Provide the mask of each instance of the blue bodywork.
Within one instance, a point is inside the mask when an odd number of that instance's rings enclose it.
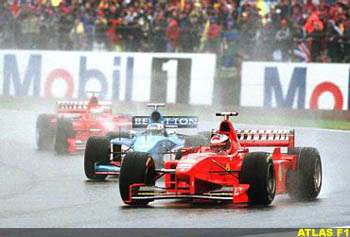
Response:
[[[149,117],[143,116],[135,116],[133,119],[133,127],[138,128],[143,128],[154,125],[155,127],[159,126],[163,128],[160,133],[152,133],[152,131],[146,129],[146,131],[136,133],[132,138],[116,138],[111,140],[111,146],[119,146],[131,148],[123,151],[133,151],[150,153],[154,160],[158,168],[164,165],[164,155],[168,153],[173,149],[183,147],[185,142],[185,136],[174,133],[168,134],[165,127],[195,127],[197,122],[184,125],[184,122],[189,121],[193,121],[194,117],[184,117],[186,116],[173,117],[169,116],[164,118],[156,108]],[[121,168],[114,165],[99,164],[95,164],[95,172],[104,172],[112,174],[117,174]]]
[[[147,134],[147,132],[143,132],[135,135],[132,139],[118,138],[111,140],[112,145],[124,145],[130,147],[133,151],[144,152],[150,153],[154,159],[156,163],[160,164],[164,163],[161,160],[164,154],[168,152],[177,147],[184,147],[184,137],[176,134],[172,134],[168,135],[167,134],[161,135],[157,135]]]

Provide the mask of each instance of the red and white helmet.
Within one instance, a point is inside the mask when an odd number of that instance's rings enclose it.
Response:
[[[224,134],[216,134],[211,138],[210,143],[210,149],[215,152],[219,152],[224,150],[228,150],[230,147],[230,141],[228,136]]]

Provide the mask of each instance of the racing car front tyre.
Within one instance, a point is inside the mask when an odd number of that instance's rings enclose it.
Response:
[[[322,167],[320,155],[317,149],[312,147],[296,147],[288,150],[288,154],[297,155],[298,159],[297,167],[295,171],[288,171],[287,176],[286,188],[289,195],[292,199],[299,200],[311,200],[315,199],[318,195],[321,189],[322,181]]]
[[[271,154],[264,152],[251,152],[246,155],[243,161],[240,176],[240,184],[249,184],[250,186],[247,192],[248,197],[250,205],[269,205],[273,200],[275,195],[276,189],[276,180],[274,167]]]
[[[37,146],[39,150],[52,149],[55,133],[55,128],[50,122],[51,118],[55,118],[55,115],[51,114],[40,114],[37,119],[36,124],[36,138]]]
[[[153,199],[137,200],[130,200],[130,193],[129,193],[131,185],[139,183],[143,183],[147,185],[155,185],[153,180],[155,176],[155,166],[153,158],[151,157],[149,153],[141,152],[130,152],[126,154],[126,155],[123,161],[121,168],[119,180],[119,186],[120,194],[122,199],[126,204],[133,205],[147,205]],[[132,191],[137,191],[136,188]]]
[[[55,152],[60,155],[68,152],[68,138],[70,138],[74,137],[72,123],[72,121],[68,119],[64,118],[59,118],[57,121],[57,127],[54,145]]]
[[[95,163],[98,162],[103,162],[108,163],[109,161],[109,151],[110,141],[107,137],[101,136],[93,136],[88,139],[86,146],[84,157],[84,169],[86,177],[90,179],[97,180],[102,180],[106,179],[107,175],[103,174],[95,174]]]

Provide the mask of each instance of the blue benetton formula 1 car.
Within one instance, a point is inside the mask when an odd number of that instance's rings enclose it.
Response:
[[[105,178],[109,175],[119,175],[122,159],[126,153],[132,151],[150,153],[159,167],[163,166],[165,160],[176,159],[176,154],[180,152],[180,148],[187,146],[196,146],[202,144],[208,143],[206,136],[200,135],[191,136],[175,133],[177,132],[168,133],[167,128],[197,128],[198,118],[194,116],[162,116],[157,107],[164,107],[164,104],[148,104],[148,106],[154,108],[150,116],[134,116],[132,119],[133,128],[147,128],[142,132],[129,131],[129,133],[116,133],[111,136],[93,136],[88,139],[84,157],[84,169],[87,178],[100,180]]]

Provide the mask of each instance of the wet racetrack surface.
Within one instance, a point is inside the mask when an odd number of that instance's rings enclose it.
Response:
[[[226,227],[233,228],[238,227],[255,228],[330,227],[346,226],[350,224],[350,193],[349,189],[350,175],[350,154],[349,149],[350,133],[326,130],[308,129],[296,129],[296,146],[313,146],[319,149],[323,164],[323,185],[318,200],[311,202],[292,202],[287,195],[276,197],[271,206],[267,207],[236,208],[230,204],[194,204],[189,202],[166,200],[152,202],[148,207],[132,208],[125,206],[120,199],[117,179],[110,178],[104,182],[88,181],[85,177],[83,167],[83,154],[60,156],[55,155],[53,151],[37,151],[35,141],[35,123],[38,112],[1,110],[0,123],[1,132],[0,141],[0,227],[160,227]],[[202,125],[205,130],[213,128],[206,125]]]

